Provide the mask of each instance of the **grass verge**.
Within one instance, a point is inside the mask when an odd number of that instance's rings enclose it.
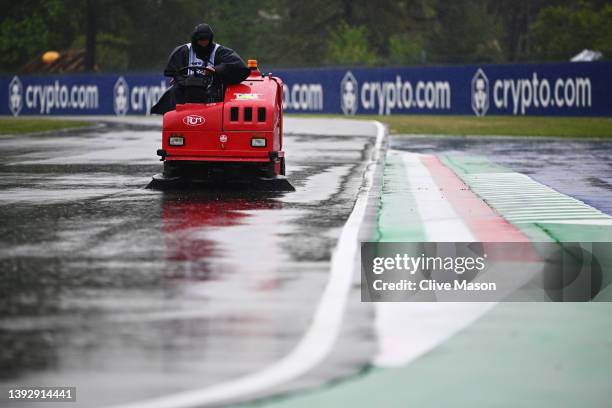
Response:
[[[467,136],[550,136],[574,138],[612,138],[612,118],[596,117],[592,118],[578,117],[527,117],[493,116],[481,117],[465,116],[401,115],[388,116],[358,115],[351,118],[367,120],[378,120],[388,125],[391,133],[396,134],[456,135]],[[341,115],[315,115],[319,117],[348,118]]]
[[[0,117],[0,135],[9,135],[24,134],[69,129],[83,127],[92,125],[91,122],[68,120],[45,118],[30,118],[22,117],[18,118],[8,117]]]
[[[404,115],[385,116],[367,115],[358,115],[351,118],[366,120],[378,120],[387,124],[391,133],[397,135],[408,134],[447,135],[476,136],[550,136],[574,138],[612,138],[612,118],[597,117],[593,118],[577,117],[527,117],[493,116],[482,117],[464,116]],[[91,122],[58,119],[52,118],[22,118],[2,117],[0,121],[0,135],[32,133],[67,129],[90,126]],[[347,118],[341,115],[287,115],[295,117],[314,117]]]

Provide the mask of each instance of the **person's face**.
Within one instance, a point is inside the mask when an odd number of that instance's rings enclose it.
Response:
[[[209,45],[210,41],[209,39],[199,39],[198,41],[197,39],[197,44],[202,47],[207,47]]]

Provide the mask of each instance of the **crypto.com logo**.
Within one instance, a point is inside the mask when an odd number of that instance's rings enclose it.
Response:
[[[471,83],[472,101],[472,108],[474,112],[477,116],[485,116],[489,108],[489,82],[487,77],[483,70],[479,68],[473,78]]]
[[[123,77],[119,77],[117,81],[114,86],[113,97],[113,105],[114,111],[117,116],[124,116],[128,112],[129,106],[129,97],[128,99],[129,91],[129,87],[127,83]]]
[[[353,115],[356,113],[358,106],[358,85],[357,81],[353,75],[349,70],[342,79],[340,88],[341,94],[341,109],[345,115]]]
[[[23,106],[23,86],[21,82],[16,75],[10,82],[8,88],[8,103],[9,109],[14,116],[18,116]]]

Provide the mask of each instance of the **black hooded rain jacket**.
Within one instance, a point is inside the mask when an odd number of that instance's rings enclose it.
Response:
[[[190,51],[189,44],[185,44],[175,48],[171,53],[166,67],[164,71],[164,76],[171,77],[175,80],[175,84],[162,96],[156,105],[152,107],[151,113],[162,114],[168,111],[175,109],[177,102],[182,103],[181,99],[182,95],[179,84],[182,79],[190,73],[185,70],[180,69],[190,65]],[[214,56],[214,79],[219,87],[220,83],[229,84],[240,83],[248,77],[250,71],[247,67],[245,63],[237,53],[231,49],[218,44],[217,50]],[[203,61],[205,65],[209,65],[212,53],[217,44],[213,42],[214,37],[214,33],[208,24],[200,24],[195,27],[192,35],[190,44],[198,58]],[[209,45],[206,47],[201,47],[196,42],[201,39],[209,39]]]

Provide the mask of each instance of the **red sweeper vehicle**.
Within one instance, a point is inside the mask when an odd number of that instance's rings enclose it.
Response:
[[[283,82],[272,74],[262,75],[255,60],[249,60],[250,76],[241,83],[220,88],[218,102],[212,102],[206,97],[212,86],[212,76],[186,78],[184,86],[186,104],[176,104],[176,109],[166,112],[163,117],[162,146],[157,152],[164,164],[163,174],[156,174],[148,187],[162,189],[187,185],[192,186],[196,185],[237,186],[249,189],[272,191],[295,191],[285,176],[285,155],[283,149]]]

